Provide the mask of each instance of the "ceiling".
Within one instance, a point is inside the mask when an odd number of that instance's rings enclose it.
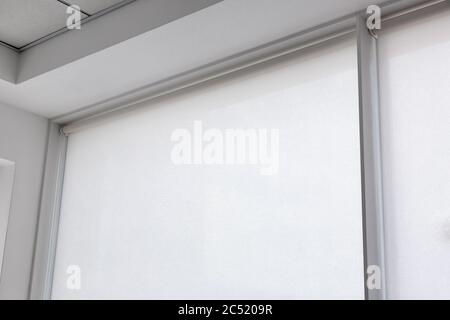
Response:
[[[24,109],[46,117],[53,118],[89,106],[169,77],[279,38],[363,9],[369,5],[385,2],[385,0],[347,0],[343,1],[331,0],[225,0],[216,4],[111,46],[20,83],[14,84],[0,79],[0,103]],[[0,38],[20,46],[39,35],[35,28],[45,32],[58,27],[60,11],[64,11],[62,4],[57,1],[43,0],[0,0],[0,12],[6,7],[6,13],[0,13]],[[20,25],[11,16],[21,17],[25,15],[16,11],[19,2],[23,5],[36,6],[39,2],[37,13],[44,15],[51,13],[52,19],[46,27],[41,29],[33,26],[34,18],[23,24],[15,34],[8,39],[6,30],[13,29],[9,24],[6,28],[2,17],[6,16],[12,24]],[[117,2],[113,1],[74,0],[69,1],[80,5],[83,11],[91,14]],[[137,0],[137,2],[154,0]]]
[[[81,10],[81,18],[84,19],[119,3],[124,0],[0,0],[0,41],[5,44],[19,50],[29,46],[37,41],[58,31],[65,28],[68,15],[66,11],[69,5],[78,5]]]
[[[82,11],[87,13],[91,15],[98,13],[100,11],[104,10],[117,4],[121,2],[123,2],[123,0],[66,0],[61,2],[63,2],[68,3],[72,5],[76,5],[80,7]]]

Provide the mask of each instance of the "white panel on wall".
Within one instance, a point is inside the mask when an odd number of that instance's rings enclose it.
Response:
[[[6,170],[6,179],[10,181],[14,173],[13,187],[8,214],[7,230],[4,245],[0,287],[0,300],[7,299],[27,299],[29,295],[30,279],[32,268],[39,208],[47,140],[48,119],[43,118],[19,109],[0,104],[0,157],[9,161],[0,161],[0,167]],[[2,198],[0,202],[0,207],[6,204],[9,198]],[[0,180],[5,181],[5,175],[2,174]]]
[[[175,95],[150,102],[137,110],[71,134],[69,140],[52,297],[56,299],[102,298],[191,299],[364,298],[363,267],[356,50],[354,39],[341,39],[335,42],[278,60]],[[244,128],[250,137],[244,151],[258,150],[239,165],[226,157],[234,151],[239,155],[239,148],[232,149],[226,134],[235,133]],[[172,156],[179,144],[171,140],[175,133],[192,133],[192,159],[196,164],[174,163]],[[216,161],[223,150],[222,164],[206,164],[208,154]],[[207,148],[213,144],[215,153]],[[223,149],[218,146],[223,137]]]
[[[384,168],[385,212],[387,255],[387,268],[388,298],[399,299],[450,299],[450,293],[450,36],[450,10],[386,29],[380,36],[380,67],[383,164]]]

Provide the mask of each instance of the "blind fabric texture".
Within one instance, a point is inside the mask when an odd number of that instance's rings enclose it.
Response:
[[[74,133],[69,136],[52,295],[54,299],[256,299],[332,298],[359,299],[364,298],[364,285],[357,69],[356,44],[354,38],[346,38],[293,54],[191,89],[143,104],[134,110]]]

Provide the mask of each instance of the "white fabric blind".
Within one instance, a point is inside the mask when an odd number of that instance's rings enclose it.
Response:
[[[450,14],[448,10],[435,15],[425,17],[387,29],[381,33],[379,40],[380,62],[382,145],[384,173],[385,208],[388,298],[399,299],[450,299],[450,117]]]
[[[358,113],[356,44],[353,39],[340,39],[340,43],[332,43],[283,58],[176,95],[154,101],[131,113],[108,120],[70,135],[69,139],[52,297],[56,299],[69,298],[226,299],[329,298],[364,298]],[[248,144],[230,150],[228,133],[234,134],[246,130]],[[191,154],[180,152],[180,136],[191,132]],[[206,147],[214,142],[214,153]],[[182,159],[192,159],[191,165]]]

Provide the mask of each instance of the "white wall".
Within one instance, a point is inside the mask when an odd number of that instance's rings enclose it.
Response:
[[[0,158],[16,162],[13,192],[4,255],[0,288],[0,299],[24,299],[28,297],[29,285],[33,254],[36,227],[45,155],[48,120],[21,110],[5,106],[0,104]]]

